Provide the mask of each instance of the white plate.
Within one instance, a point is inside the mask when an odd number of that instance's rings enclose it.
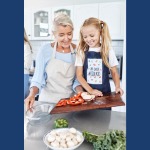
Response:
[[[77,135],[80,135],[82,139],[82,140],[78,145],[68,148],[60,148],[52,147],[49,143],[47,139],[49,134],[50,134],[51,131],[59,131],[57,132],[69,131],[69,128],[60,128],[58,129],[54,129],[50,131],[46,134],[44,135],[43,140],[47,147],[48,147],[53,150],[73,150],[77,148],[83,143],[84,139],[84,138],[81,131],[77,130]]]

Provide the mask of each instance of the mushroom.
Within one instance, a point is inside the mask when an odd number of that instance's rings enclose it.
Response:
[[[55,137],[56,141],[60,142],[61,140],[60,136],[58,135]]]
[[[49,134],[47,139],[49,143],[50,142],[53,142],[55,140],[55,136],[50,134]]]
[[[77,133],[75,132],[77,132],[75,128],[70,128],[69,131],[70,133],[75,134]]]
[[[82,95],[81,93],[82,99],[85,95],[89,95],[88,94],[87,92],[82,92]]]
[[[55,140],[55,141],[51,143],[51,146],[54,147],[59,148],[59,142]]]
[[[92,95],[86,92],[83,92],[81,95],[84,100],[86,101],[90,101],[94,99],[95,97],[95,95]]]
[[[60,143],[60,148],[67,148],[67,144],[65,143]]]
[[[53,130],[49,133],[52,135],[57,135],[57,132]]]
[[[77,146],[78,142],[75,137],[72,139],[72,140],[75,146],[76,144]]]
[[[69,147],[73,147],[74,146],[74,142],[70,140],[71,141],[67,141],[68,148]]]
[[[66,141],[71,141],[71,137],[69,136],[67,136],[66,139]]]
[[[76,138],[77,141],[80,142],[82,141],[82,139],[80,135],[77,135]]]
[[[60,133],[60,138],[62,139],[66,139],[67,134],[65,133]]]

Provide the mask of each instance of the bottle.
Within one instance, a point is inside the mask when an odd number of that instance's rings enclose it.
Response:
[[[32,63],[30,70],[30,74],[33,76],[35,69],[35,60],[33,60]]]

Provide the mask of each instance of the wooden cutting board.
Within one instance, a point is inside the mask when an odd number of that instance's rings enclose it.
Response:
[[[103,108],[107,108],[119,106],[123,106],[126,104],[122,101],[122,97],[121,99],[120,94],[117,94],[113,92],[112,93],[106,94],[105,93],[103,97],[95,97],[97,98],[93,101],[87,102],[83,104],[73,106],[69,105],[57,107],[55,106],[50,113],[51,114],[67,113],[72,112],[87,110],[98,109]]]

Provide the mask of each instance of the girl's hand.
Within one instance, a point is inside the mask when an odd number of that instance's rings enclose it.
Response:
[[[101,91],[94,89],[92,89],[89,93],[92,95],[99,96],[103,96],[103,93]]]
[[[121,97],[123,95],[124,91],[120,88],[116,88],[116,91],[115,89],[116,93],[120,93]]]
[[[34,103],[35,99],[35,98],[36,97],[32,96],[29,95],[24,101],[26,107],[26,111],[32,107]]]

